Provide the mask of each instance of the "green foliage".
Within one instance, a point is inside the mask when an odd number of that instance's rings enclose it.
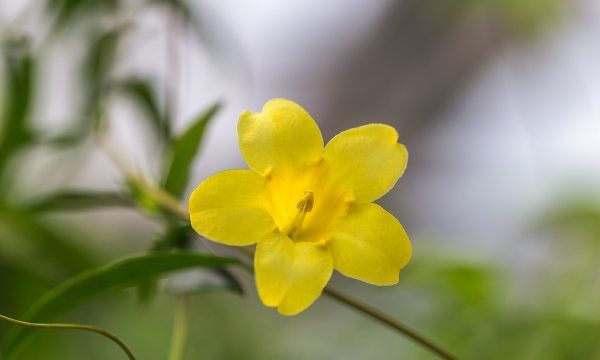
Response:
[[[203,269],[185,272],[174,277],[167,288],[168,292],[174,295],[194,295],[224,289],[228,289],[239,294],[243,294],[242,286],[229,270],[225,269]],[[175,250],[190,250],[197,236],[189,223],[182,224],[177,221],[171,221],[165,232],[155,241],[151,251],[153,253],[163,253]],[[147,303],[151,301],[156,293],[157,285],[157,281],[151,279],[140,284],[138,291],[138,296],[141,303]]]
[[[40,262],[52,262],[56,271],[63,275],[69,275],[98,264],[96,258],[91,252],[79,239],[72,239],[68,232],[46,223],[40,219],[33,213],[12,208],[0,206],[0,219],[8,228],[9,232],[18,237],[21,241],[27,241],[41,258]]]
[[[504,15],[510,25],[517,31],[523,33],[532,33],[545,28],[556,19],[564,8],[566,4],[566,0],[494,0],[492,5]]]
[[[22,320],[33,322],[47,321],[74,307],[94,297],[107,291],[133,286],[143,281],[155,278],[179,270],[204,267],[209,268],[220,268],[230,265],[244,265],[238,260],[234,259],[187,252],[179,252],[175,253],[160,253],[129,257],[101,267],[88,270],[62,283],[47,293],[34,304]],[[30,332],[22,329],[16,329],[7,335],[3,343],[3,354],[10,355],[24,340]]]
[[[104,0],[100,1],[94,0],[50,0],[48,3],[48,11],[55,14],[55,20],[54,27],[55,31],[60,31],[72,24],[80,17],[89,15],[108,10],[112,11],[116,11],[120,3],[120,0]]]
[[[29,117],[34,94],[35,79],[36,73],[36,63],[29,49],[29,45],[26,40],[21,40],[10,42],[3,47],[4,59],[6,70],[6,80],[4,86],[4,92],[6,95],[4,112],[0,116],[0,124],[2,128],[0,131],[0,173],[6,169],[6,164],[10,157],[28,143],[32,138],[32,132],[29,126]]]
[[[442,273],[442,280],[451,288],[451,292],[457,295],[459,300],[464,304],[468,304],[474,308],[489,305],[493,294],[493,288],[497,282],[491,270],[482,266],[473,266],[465,263],[447,267]]]
[[[110,76],[116,61],[118,44],[126,29],[125,27],[117,27],[95,33],[89,41],[90,45],[82,67],[82,79],[84,86],[84,103],[81,116],[84,121],[80,125],[80,127],[76,133],[86,134],[101,121],[103,116],[106,97],[110,88]]]
[[[220,104],[215,104],[203,113],[198,116],[192,124],[181,136],[174,140],[172,153],[166,169],[167,169],[164,182],[164,188],[176,196],[181,196],[188,182],[192,163],[200,148],[205,131],[209,123],[220,108]]]
[[[144,117],[149,123],[156,134],[159,140],[165,140],[169,135],[169,131],[168,124],[161,109],[156,92],[150,81],[139,78],[130,78],[119,83],[119,87],[125,95],[139,107],[144,113]]]
[[[540,229],[547,228],[576,228],[588,232],[591,236],[600,235],[600,202],[592,200],[594,198],[585,198],[577,197],[573,199],[568,199],[562,202],[556,207],[551,209],[541,216],[538,226]],[[600,244],[600,236],[598,236],[598,241]]]
[[[133,202],[122,194],[114,192],[106,191],[67,190],[63,190],[37,199],[26,204],[25,209],[31,212],[66,211],[94,209],[105,207],[122,206],[132,206]]]
[[[484,11],[492,18],[500,22],[509,32],[519,36],[526,36],[534,35],[548,28],[556,21],[560,19],[561,15],[568,4],[568,0],[461,0],[445,2],[431,1],[426,3],[434,10],[443,8],[448,14],[459,15],[471,15],[473,10]]]

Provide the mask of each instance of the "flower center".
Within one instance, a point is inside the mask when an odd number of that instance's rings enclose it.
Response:
[[[314,197],[313,192],[309,191],[305,191],[304,197],[297,203],[297,213],[294,219],[290,225],[286,235],[292,239],[297,236],[305,219],[307,213],[308,213],[313,209],[314,201]]]

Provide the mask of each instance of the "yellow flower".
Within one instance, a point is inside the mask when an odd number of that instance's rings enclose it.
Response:
[[[337,135],[324,147],[322,135],[315,121],[301,106],[289,100],[273,99],[266,104],[261,113],[244,112],[240,117],[238,125],[239,147],[250,170],[230,170],[218,173],[204,180],[190,196],[191,225],[201,235],[210,240],[228,245],[245,246],[257,243],[254,261],[258,293],[265,306],[276,307],[281,314],[294,315],[306,309],[318,298],[335,269],[346,276],[377,285],[391,285],[398,282],[399,271],[409,260],[412,252],[409,240],[403,228],[394,216],[372,202],[387,193],[395,184],[406,168],[408,157],[407,149],[397,142],[398,134],[392,127],[381,124],[371,124],[347,130]]]

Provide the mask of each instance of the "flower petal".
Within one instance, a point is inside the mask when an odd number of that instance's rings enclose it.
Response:
[[[328,249],[323,243],[303,242],[296,243],[283,234],[278,232],[268,235],[258,243],[254,261],[255,267],[257,288],[261,299],[266,306],[278,307],[279,313],[286,315],[294,315],[308,308],[320,295],[330,278],[333,270],[333,263],[331,255]]]
[[[356,204],[350,208],[348,215],[336,223],[334,232],[328,243],[333,256],[335,269],[346,276],[377,285],[391,285],[397,283],[400,269],[409,261],[412,251],[409,239],[403,228],[396,218],[378,205],[371,203],[367,204]]]
[[[389,191],[394,185],[403,173],[407,165],[408,153],[404,145],[397,143],[398,135],[395,129],[390,126],[382,124],[371,124],[353,128],[340,133],[336,136],[326,145],[323,156],[330,167],[333,180],[341,186],[345,187],[347,191],[352,193],[357,202],[362,203],[374,201]]]
[[[240,116],[238,124],[238,133],[239,145],[243,156],[249,167],[258,173],[264,175],[282,168],[297,168],[315,163],[320,159],[323,147],[323,138],[317,125],[310,115],[299,105],[289,100],[283,99],[272,99],[264,105],[262,112],[253,114],[247,111]]]
[[[254,244],[275,227],[273,220],[267,210],[268,204],[266,198],[263,178],[250,170],[231,170],[218,173],[206,179],[195,189],[190,198],[189,207],[192,227],[201,235],[213,241],[225,244],[242,246]]]

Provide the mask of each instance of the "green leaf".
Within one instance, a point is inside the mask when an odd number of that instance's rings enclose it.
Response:
[[[146,280],[156,278],[177,270],[196,268],[220,268],[230,265],[244,265],[238,259],[220,257],[188,252],[179,252],[177,253],[159,253],[147,255],[132,256],[101,267],[86,271],[62,283],[48,292],[35,303],[21,320],[32,322],[48,321],[62,313],[77,306],[94,297],[107,291],[133,286]],[[16,328],[5,337],[3,344],[3,353],[7,356],[19,347],[30,333],[27,329],[20,329]]]
[[[98,34],[94,34],[90,42],[90,44],[84,65],[84,74],[88,81],[95,83],[101,83],[106,81],[107,74],[113,67],[115,58],[117,45],[124,30],[124,26],[101,32]]]
[[[164,139],[168,134],[167,124],[161,111],[156,93],[153,86],[148,80],[136,78],[131,78],[121,82],[118,87],[128,97],[144,112],[148,121],[149,121],[153,131],[158,135],[159,139]]]
[[[226,269],[194,269],[175,274],[169,279],[167,286],[167,292],[177,295],[189,295],[209,292],[226,289],[236,292],[243,296],[243,290],[241,285],[232,273]],[[183,225],[178,222],[173,222],[162,236],[156,240],[151,250],[153,252],[168,252],[174,249],[189,249],[195,236],[195,232],[189,223]],[[146,303],[150,301],[155,293],[157,286],[157,281],[153,280],[140,284],[138,291],[138,296],[141,303]]]
[[[114,66],[117,55],[117,50],[119,42],[126,29],[125,25],[105,31],[95,32],[87,43],[90,44],[84,59],[82,66],[82,89],[84,101],[79,122],[75,124],[74,130],[70,130],[70,137],[84,136],[88,134],[93,127],[97,126],[102,117],[104,110],[106,97],[109,89],[109,78]]]
[[[0,172],[4,171],[7,163],[11,156],[25,145],[33,138],[29,126],[29,117],[31,110],[33,98],[35,73],[35,61],[29,51],[29,43],[25,40],[11,42],[4,46],[4,62],[6,66],[5,86],[5,111],[0,116],[0,123],[2,127],[0,131]]]
[[[179,138],[174,141],[173,151],[164,182],[164,188],[176,196],[181,196],[188,182],[190,170],[194,159],[199,151],[203,136],[206,128],[208,124],[220,108],[220,104],[217,103],[209,108],[209,109],[196,118],[194,122]]]
[[[120,2],[119,0],[105,0],[101,1],[91,0],[50,0],[48,3],[48,11],[57,15],[56,16],[54,24],[54,31],[59,31],[71,24],[80,16],[89,20],[89,14],[96,14],[105,10],[109,10],[116,11]]]
[[[94,209],[103,207],[124,206],[132,206],[133,202],[122,194],[113,192],[93,191],[82,191],[73,190],[69,191],[61,191],[33,201],[25,206],[26,210],[34,212],[81,210]]]
[[[167,253],[175,249],[188,249],[194,233],[189,222],[183,225],[178,222],[172,222],[167,228],[164,234],[161,234],[159,238],[155,240],[151,249],[150,248],[151,253]],[[138,299],[141,304],[146,304],[150,302],[156,293],[158,280],[156,279],[150,279],[139,284],[138,291]]]

